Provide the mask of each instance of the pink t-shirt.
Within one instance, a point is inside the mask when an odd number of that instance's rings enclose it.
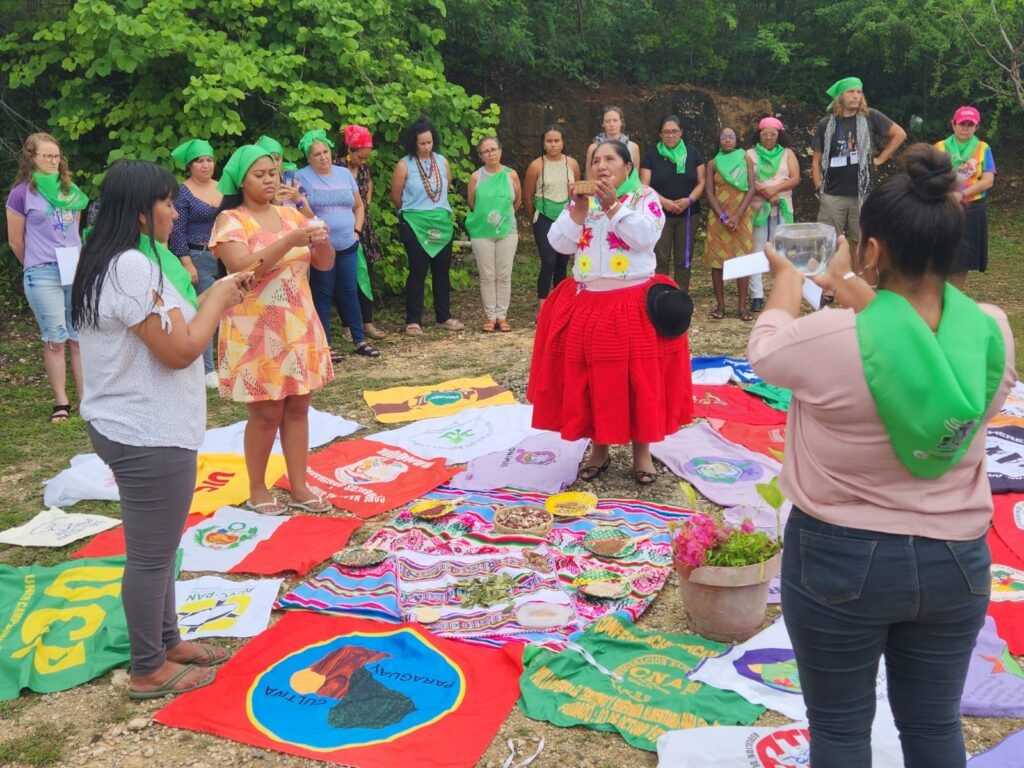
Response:
[[[780,309],[764,311],[751,333],[747,353],[752,369],[767,382],[794,391],[787,424],[781,487],[787,498],[810,515],[828,523],[861,529],[950,540],[968,540],[983,536],[994,512],[985,463],[985,430],[979,430],[962,460],[937,480],[914,477],[898,460],[865,379],[852,309],[825,309],[797,319]],[[1014,342],[1005,314],[993,305],[979,305],[983,311],[995,318],[1004,336],[1007,360],[1004,377],[986,417],[986,422],[999,410],[1016,378]]]

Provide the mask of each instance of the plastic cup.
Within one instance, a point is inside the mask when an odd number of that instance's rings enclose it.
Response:
[[[809,276],[815,276],[824,273],[836,249],[837,237],[834,227],[824,223],[781,224],[775,231],[772,244],[776,251],[790,262],[799,273]]]

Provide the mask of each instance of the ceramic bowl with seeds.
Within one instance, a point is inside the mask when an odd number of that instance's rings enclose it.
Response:
[[[630,556],[636,552],[637,548],[632,536],[627,532],[616,528],[595,528],[586,535],[582,542],[583,547],[597,556],[607,558],[620,558]]]
[[[581,517],[591,513],[597,508],[598,497],[591,492],[566,492],[554,495],[548,498],[545,503],[546,509],[556,516],[563,517]]]
[[[495,512],[493,526],[494,530],[500,534],[543,536],[550,532],[553,522],[553,515],[543,507],[532,505],[503,506]]]
[[[384,561],[389,555],[389,551],[379,548],[349,547],[336,552],[331,559],[337,564],[348,567],[368,567],[376,565]]]
[[[458,505],[456,500],[443,501],[434,499],[427,499],[416,503],[410,507],[408,511],[414,516],[423,519],[433,519],[441,517],[454,512]]]

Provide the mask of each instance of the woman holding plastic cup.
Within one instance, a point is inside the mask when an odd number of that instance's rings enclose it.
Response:
[[[950,282],[960,290],[964,290],[968,271],[986,272],[988,257],[988,224],[985,200],[994,184],[996,169],[990,146],[975,135],[980,123],[980,112],[973,106],[962,106],[955,112],[951,122],[953,133],[944,140],[936,143],[935,147],[949,155],[958,179],[957,193],[964,208],[965,218],[964,234],[949,276]]]
[[[250,486],[249,508],[261,514],[280,515],[290,507],[311,512],[326,513],[332,506],[306,486],[306,462],[308,450],[308,414],[312,393],[334,378],[329,346],[314,306],[308,278],[309,266],[329,271],[336,257],[325,226],[308,221],[294,209],[272,204],[278,184],[277,165],[269,151],[253,144],[238,148],[224,167],[218,187],[225,196],[211,236],[210,248],[230,272],[253,271],[258,281],[243,303],[224,313],[219,329],[218,356],[221,395],[248,405],[248,419],[243,443]],[[267,462],[279,430],[292,496],[287,504],[275,500],[265,483]]]

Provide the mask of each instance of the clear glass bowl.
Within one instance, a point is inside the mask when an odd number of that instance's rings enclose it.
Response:
[[[771,244],[779,254],[788,259],[799,272],[805,275],[814,276],[824,273],[836,249],[837,235],[833,226],[823,223],[781,224],[775,231]]]

